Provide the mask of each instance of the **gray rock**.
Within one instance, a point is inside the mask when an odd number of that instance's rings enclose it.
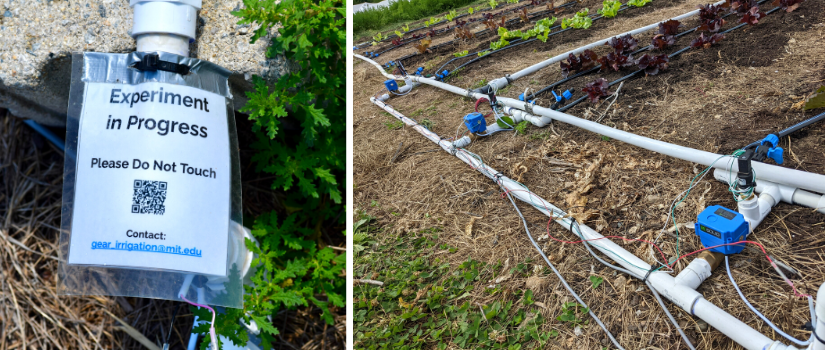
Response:
[[[84,51],[126,53],[134,51],[136,43],[129,35],[132,24],[132,12],[127,0],[100,0],[95,4],[85,0],[80,2],[70,1],[13,1],[5,4],[7,9],[1,20],[3,31],[0,37],[0,108],[6,108],[14,115],[35,120],[45,125],[64,126],[69,90],[71,53]],[[250,35],[233,35],[239,19],[229,13],[240,6],[227,1],[203,0],[197,31],[198,40],[190,45],[190,55],[222,66],[233,72],[230,81],[236,110],[242,108],[247,102],[244,92],[252,90],[251,75],[259,75],[271,82],[287,72],[288,64],[283,57],[268,59],[265,54],[270,37],[261,38],[254,44],[249,44]],[[258,26],[250,26],[246,32],[257,30]]]

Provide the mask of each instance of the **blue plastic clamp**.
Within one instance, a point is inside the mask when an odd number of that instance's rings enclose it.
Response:
[[[767,156],[772,159],[778,164],[782,164],[784,160],[783,155],[784,149],[778,146],[779,140],[777,135],[773,134],[769,134],[760,142],[763,146],[767,141],[772,147],[767,151]]]
[[[569,90],[565,90],[562,94],[562,96],[565,98],[563,99],[570,100],[572,98],[572,94]]]
[[[477,112],[472,113],[468,114],[464,117],[464,122],[468,129],[472,133],[482,133],[486,131],[486,121],[481,113]]]
[[[552,94],[557,102],[561,102],[562,100],[562,96],[558,95],[555,91],[551,90]]]
[[[373,54],[373,57],[379,57],[379,55],[380,54],[377,53]]]
[[[392,92],[392,91],[396,91],[398,90],[398,86],[396,81],[392,79],[388,79],[390,80],[386,80],[384,83],[387,89]]]

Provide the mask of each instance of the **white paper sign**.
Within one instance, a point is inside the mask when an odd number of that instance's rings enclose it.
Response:
[[[231,168],[225,97],[195,88],[162,83],[145,83],[137,85],[87,83],[80,117],[74,207],[68,263],[113,266],[166,269],[214,275],[226,275],[227,244],[229,228]]]

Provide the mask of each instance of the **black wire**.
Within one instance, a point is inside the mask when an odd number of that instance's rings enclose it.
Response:
[[[782,138],[791,134],[801,129],[817,122],[821,120],[825,119],[825,112],[820,114],[803,121],[785,129],[777,133],[778,138]],[[762,140],[760,140],[752,143],[742,149],[745,149],[757,146],[761,144]]]
[[[165,338],[164,344],[169,344],[169,339],[173,330],[173,328],[176,316],[180,307],[182,303],[177,303],[177,305],[172,315],[172,318],[170,322],[169,331],[166,336],[166,340]]]

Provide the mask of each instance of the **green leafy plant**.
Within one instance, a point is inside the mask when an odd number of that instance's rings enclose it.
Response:
[[[495,0],[489,0],[488,3],[492,10],[493,10],[497,7],[499,3]]]
[[[501,267],[469,258],[457,265],[442,261],[445,249],[452,252],[458,249],[439,242],[438,228],[416,232],[410,232],[382,238],[382,243],[355,256],[353,275],[383,281],[383,286],[364,284],[355,285],[353,291],[353,336],[355,349],[513,349],[544,349],[550,338],[559,337],[559,331],[552,329],[545,331],[546,322],[529,289],[519,296],[522,300],[493,300],[486,304],[466,299],[476,295],[476,288],[484,288],[487,295],[501,295],[502,287],[487,287],[488,282]]]
[[[394,32],[398,38],[399,39],[403,39],[404,35],[404,33],[400,31],[396,30]]]
[[[275,179],[269,187],[281,193],[279,201],[284,204],[278,209],[262,214],[254,219],[252,234],[258,242],[246,241],[246,246],[258,256],[252,263],[257,269],[250,277],[255,286],[245,286],[244,309],[226,309],[225,313],[216,315],[215,330],[241,347],[248,339],[245,329],[239,322],[255,320],[261,328],[260,336],[265,349],[269,349],[280,331],[267,319],[283,310],[312,305],[322,311],[322,319],[329,324],[334,324],[333,309],[344,307],[346,255],[327,247],[321,239],[324,230],[331,228],[342,231],[345,220],[341,184],[345,172],[346,132],[345,101],[342,93],[346,80],[344,49],[346,42],[346,8],[342,0],[291,0],[278,3],[267,0],[244,0],[244,8],[231,13],[241,18],[238,24],[259,24],[251,39],[252,43],[269,34],[270,29],[276,28],[266,53],[269,58],[280,56],[295,64],[271,86],[261,77],[253,76],[254,91],[247,93],[248,103],[241,108],[253,123],[254,141],[251,146],[256,152],[251,159],[256,171],[272,174]],[[192,309],[204,321],[212,318],[207,309]],[[195,332],[206,333],[210,324],[206,322],[195,328]],[[378,33],[374,39],[380,41],[386,37]],[[297,131],[282,132],[287,125]],[[207,348],[209,336],[200,347]],[[229,274],[239,274],[238,270],[231,270]]]
[[[387,38],[387,37],[383,35],[383,34],[379,32],[373,38],[375,42],[379,42]]]
[[[410,29],[409,24],[407,24],[402,27],[403,32],[409,32]]]
[[[651,2],[653,0],[628,0],[627,3],[628,6],[631,6],[642,7]]]
[[[563,19],[561,24],[562,30],[570,27],[578,29],[587,29],[592,26],[592,19],[588,15],[589,9],[585,8],[575,14],[574,17],[567,19]]]
[[[469,7],[468,10],[468,14],[471,15],[474,13],[474,9],[473,7]]]
[[[526,127],[528,126],[529,122],[525,121],[521,121],[523,122],[519,122],[515,127],[515,131],[516,130],[518,134],[525,134]]]
[[[510,4],[515,4],[519,2],[519,0],[507,0],[507,3]]]
[[[446,14],[445,17],[448,21],[452,21],[453,19],[457,17],[457,14],[455,10],[450,10],[449,13]]]
[[[804,106],[804,109],[807,110],[825,107],[825,86],[822,86],[818,89],[817,89],[814,95],[808,99]]]
[[[589,309],[580,304],[576,302],[568,302],[563,304],[562,308],[562,312],[556,319],[560,321],[568,323],[572,326],[589,323],[580,317],[588,313]]]
[[[595,289],[599,287],[603,282],[603,278],[598,276],[590,276],[589,279],[590,279],[592,288]]]
[[[598,13],[607,18],[612,18],[616,16],[621,6],[621,2],[617,0],[604,0],[602,9],[597,10],[597,14]]]
[[[486,51],[481,51],[476,54],[478,55],[476,56],[481,57],[485,55],[490,53],[492,51],[488,50],[484,50]]]
[[[509,41],[507,41],[503,36],[497,41],[491,42],[490,45],[491,50],[495,51],[496,50],[500,49],[509,45]]]
[[[459,57],[463,57],[467,55],[468,55],[469,51],[468,50],[464,50],[464,51],[453,53],[454,57],[458,58]]]
[[[388,130],[394,130],[398,129],[403,128],[404,124],[403,122],[397,119],[390,117],[389,116],[388,120],[383,123]]]

